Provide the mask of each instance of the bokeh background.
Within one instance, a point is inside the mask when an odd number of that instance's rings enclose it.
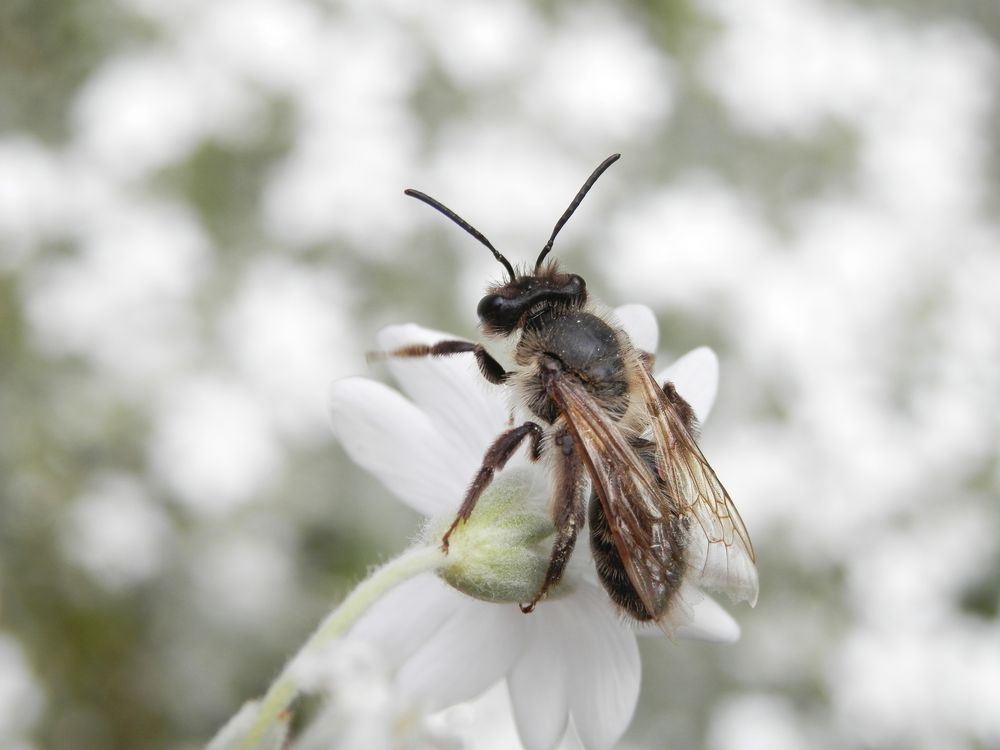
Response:
[[[368,370],[363,357],[382,324],[411,321],[474,337],[476,300],[501,270],[481,246],[400,190],[414,185],[452,205],[516,261],[532,260],[581,180],[610,152],[623,153],[561,235],[556,254],[608,303],[648,303],[661,321],[661,357],[708,343],[722,359],[722,390],[702,444],[739,506],[759,550],[762,595],[757,610],[737,609],[745,637],[730,647],[646,640],[639,710],[623,748],[983,748],[1000,746],[1000,226],[998,94],[1000,7],[994,0],[774,0],[758,4],[717,0],[448,2],[279,0],[10,0],[0,5],[0,747],[21,749],[198,748],[242,701],[256,695],[332,603],[374,564],[402,550],[420,521],[347,460],[327,431],[324,400],[331,379]]]

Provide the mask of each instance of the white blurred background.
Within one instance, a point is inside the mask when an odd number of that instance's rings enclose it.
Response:
[[[555,254],[609,304],[647,303],[661,320],[661,355],[708,343],[722,359],[722,389],[702,445],[742,511],[760,556],[761,596],[757,610],[738,609],[745,637],[732,647],[646,641],[640,708],[623,748],[983,748],[1000,746],[1000,209],[997,112],[1000,18],[996,1],[670,0],[518,1],[123,0],[13,1],[0,8],[0,747],[18,748],[197,748],[242,701],[257,694],[326,610],[373,564],[401,550],[420,522],[345,458],[326,430],[325,389],[334,377],[367,371],[363,356],[382,324],[412,321],[474,337],[476,300],[502,270],[479,244],[400,191],[415,186],[450,204],[516,262],[532,260],[582,179],[610,152],[623,153],[561,235]]]

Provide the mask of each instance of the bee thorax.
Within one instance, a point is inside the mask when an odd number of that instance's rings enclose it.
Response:
[[[551,423],[556,417],[558,412],[549,395],[549,388],[555,377],[570,377],[583,384],[602,408],[616,419],[624,415],[628,405],[628,385],[621,344],[614,329],[598,316],[578,310],[555,310],[535,318],[525,330],[518,347],[517,356],[520,364],[534,368],[528,383],[528,406],[535,414]]]

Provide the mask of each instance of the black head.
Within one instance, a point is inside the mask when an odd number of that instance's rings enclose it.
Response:
[[[527,316],[534,311],[556,307],[572,308],[582,306],[587,299],[586,284],[582,276],[559,272],[555,264],[551,264],[540,271],[520,276],[509,282],[491,288],[478,304],[477,313],[486,333],[492,335],[509,334],[523,325]]]
[[[508,334],[522,326],[527,316],[533,311],[554,306],[579,307],[586,301],[586,283],[579,275],[561,273],[552,262],[543,267],[543,262],[551,250],[556,236],[578,207],[595,182],[609,166],[620,158],[620,154],[614,154],[602,162],[589,177],[558,221],[535,263],[531,273],[517,274],[511,264],[489,241],[484,235],[450,209],[420,191],[408,189],[403,192],[428,204],[446,216],[486,246],[503,266],[508,274],[508,281],[491,288],[478,305],[477,312],[486,332],[492,334]]]

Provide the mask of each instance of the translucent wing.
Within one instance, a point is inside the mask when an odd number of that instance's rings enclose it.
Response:
[[[558,376],[549,385],[549,392],[557,404],[571,434],[582,452],[596,492],[602,504],[613,540],[629,579],[649,615],[661,623],[676,599],[687,570],[680,508],[675,506],[654,473],[655,461],[644,459],[615,422],[607,416],[582,385],[564,376]]]
[[[755,554],[746,528],[735,506],[685,425],[682,411],[689,408],[677,395],[670,397],[657,383],[645,367],[638,367],[656,450],[656,471],[666,484],[681,513],[691,521],[687,524],[688,536],[687,563],[693,576],[692,583],[729,594],[735,600],[745,600],[754,606],[758,595],[758,581]]]

